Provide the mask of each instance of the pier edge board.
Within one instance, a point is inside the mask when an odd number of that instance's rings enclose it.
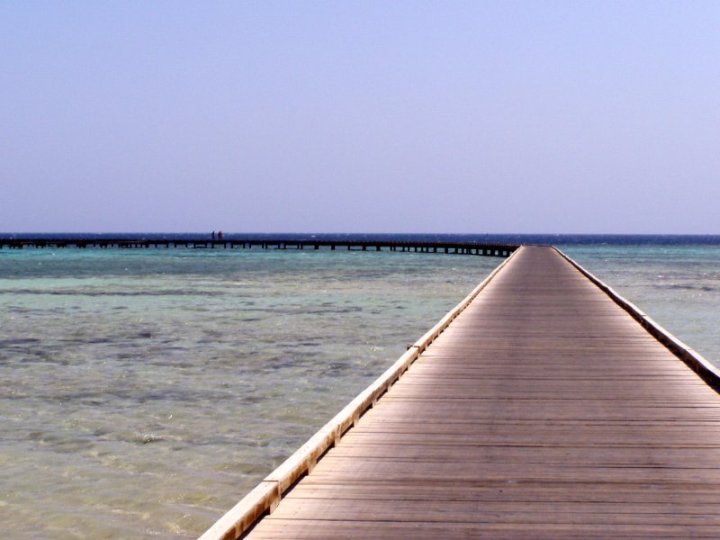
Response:
[[[470,304],[501,270],[507,266],[524,247],[519,246],[458,304],[443,317],[408,349],[394,364],[357,396],[305,443],[199,537],[199,540],[235,540],[251,528],[264,516],[272,512],[282,498],[297,481],[310,472],[317,462],[357,421],[402,375],[420,355]]]
[[[664,328],[634,304],[625,298],[558,248],[553,246],[554,250],[569,263],[601,290],[614,302],[624,310],[634,319],[651,335],[692,370],[707,384],[720,394],[720,370],[700,354]]]

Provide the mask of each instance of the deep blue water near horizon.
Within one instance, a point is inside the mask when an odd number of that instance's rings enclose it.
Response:
[[[116,538],[164,536],[195,538],[390,364],[500,262],[499,258],[434,254],[331,250],[47,249],[0,250],[0,411],[0,519],[4,538]],[[225,237],[481,242],[556,245],[709,359],[720,361],[720,236],[578,235],[391,235],[229,234]],[[209,239],[211,232],[188,234],[130,234],[132,238]],[[76,237],[118,237],[108,233]]]

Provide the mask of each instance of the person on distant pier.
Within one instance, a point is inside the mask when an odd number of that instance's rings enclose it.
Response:
[[[223,233],[222,231],[218,231],[217,235],[218,239],[218,240],[222,241],[223,239]]]
[[[211,234],[211,237],[213,241],[216,239],[216,234],[214,230],[213,230]]]

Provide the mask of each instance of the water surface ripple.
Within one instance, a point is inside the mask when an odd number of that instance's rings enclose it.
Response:
[[[461,299],[500,261],[494,258],[419,254],[310,251],[287,252],[179,250],[120,251],[116,250],[29,250],[0,252],[0,441],[0,520],[5,538],[95,538],[196,537],[387,367],[414,341]]]

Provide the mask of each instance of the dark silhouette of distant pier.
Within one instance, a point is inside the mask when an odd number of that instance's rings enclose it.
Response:
[[[484,256],[507,257],[518,248],[518,245],[472,242],[366,240],[291,239],[281,238],[245,239],[241,238],[223,239],[203,239],[195,238],[171,239],[116,237],[89,238],[85,237],[7,237],[0,237],[0,249],[52,248],[63,249],[67,248],[124,249],[176,248],[195,249],[234,249],[315,250],[326,249],[330,250],[381,251],[425,253],[437,253]]]

